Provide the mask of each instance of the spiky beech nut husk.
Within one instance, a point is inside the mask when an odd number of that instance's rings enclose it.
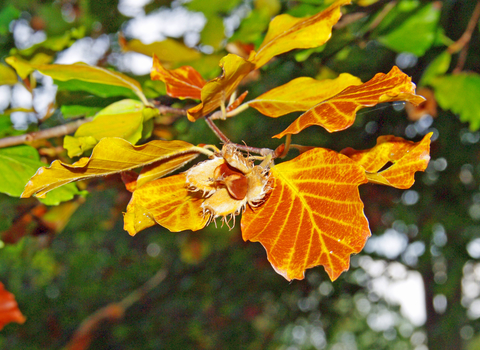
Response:
[[[247,204],[254,207],[260,205],[263,201],[270,188],[268,184],[269,173],[267,168],[257,165],[247,158],[232,145],[227,144],[222,149],[221,153],[214,156],[213,158],[200,163],[188,170],[186,174],[187,187],[192,191],[202,191],[205,198],[201,206],[205,214],[209,213],[212,220],[221,217],[224,222],[228,223],[230,219],[241,213],[245,208]]]

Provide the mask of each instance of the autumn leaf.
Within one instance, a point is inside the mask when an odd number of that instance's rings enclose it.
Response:
[[[369,182],[386,185],[401,189],[405,189],[409,188],[413,185],[415,172],[425,170],[430,159],[429,151],[430,149],[430,139],[433,133],[429,133],[420,141],[416,143],[393,136],[380,136],[377,140],[376,146],[370,149],[358,151],[351,148],[344,149],[341,153],[346,155],[365,169],[367,178]],[[393,164],[386,169],[379,172],[389,162]]]
[[[212,112],[216,109],[220,107],[221,103],[228,99],[233,92],[235,91],[242,79],[254,69],[254,65],[242,58],[233,54],[229,54],[220,60],[220,65],[223,70],[223,74],[219,77],[212,80],[206,83],[201,92],[201,103],[187,111],[188,120],[194,121]]]
[[[265,64],[273,57],[286,52],[296,49],[303,49],[317,47],[322,45],[331,38],[332,31],[332,27],[337,23],[341,16],[340,7],[352,2],[349,0],[339,0],[323,11],[313,16],[302,18],[297,18],[284,14],[277,16],[271,21],[265,38],[257,52],[252,51],[248,60],[255,64],[255,68],[259,68]]]
[[[319,103],[300,116],[284,131],[274,136],[276,138],[280,138],[287,134],[296,134],[308,127],[314,125],[320,125],[330,132],[334,132],[343,130],[351,126],[355,119],[357,111],[362,108],[375,106],[380,103],[398,101],[407,101],[417,105],[425,100],[424,98],[415,94],[415,84],[411,82],[411,78],[402,72],[398,67],[394,66],[388,74],[378,73],[369,81],[360,85],[350,86],[334,96]]]
[[[134,146],[129,142],[119,138],[103,138],[94,149],[90,158],[85,157],[73,164],[66,164],[56,160],[48,167],[44,167],[40,168],[27,184],[24,191],[21,196],[24,198],[32,196],[34,193],[38,197],[42,197],[51,190],[73,181],[83,180],[98,176],[104,176],[129,170],[156,162],[161,162],[186,153],[202,153],[209,152],[202,148],[195,146],[183,141],[167,141],[155,140],[143,145],[138,146]],[[163,169],[163,174],[176,170],[179,165],[177,162],[169,163],[170,169]]]
[[[4,286],[0,281],[0,331],[7,324],[13,322],[23,324],[26,320],[19,309],[16,301],[14,295],[5,290]]]
[[[201,91],[206,82],[198,72],[193,67],[185,66],[172,70],[165,69],[161,64],[158,58],[154,54],[153,59],[153,64],[150,75],[152,80],[158,80],[162,81],[166,84],[167,94],[172,97],[197,99],[201,99]]]
[[[6,62],[15,68],[20,77],[24,79],[35,70],[56,80],[63,81],[74,80],[72,79],[99,84],[105,84],[127,88],[133,91],[145,105],[149,105],[142,91],[140,84],[135,80],[121,73],[95,66],[91,66],[81,62],[66,65],[58,64],[33,64],[16,57],[12,56],[5,59]]]
[[[248,105],[256,109],[265,115],[275,118],[296,111],[305,111],[318,104],[319,101],[323,101],[339,93],[349,86],[358,85],[362,83],[360,79],[347,73],[342,73],[337,79],[327,79],[319,81],[309,77],[302,77],[294,79],[288,83],[273,89],[248,102]]]
[[[145,166],[140,173],[138,177],[136,182],[136,186],[139,187],[148,182],[162,177],[169,174],[174,170],[178,169],[182,167],[193,160],[198,157],[199,153],[195,153],[186,153],[177,155],[174,157],[165,161],[156,162]]]
[[[226,108],[226,113],[230,112],[234,110],[243,102],[245,98],[248,93],[248,91],[246,91],[243,93],[238,97]]]
[[[288,280],[304,278],[305,270],[322,264],[332,280],[338,278],[341,273],[349,268],[350,254],[360,252],[370,234],[367,220],[363,212],[363,204],[358,193],[358,186],[367,182],[364,169],[346,156],[321,148],[314,148],[287,162],[282,163],[271,168],[272,190],[264,203],[256,208],[248,206],[243,215],[241,226],[244,240],[259,241],[265,248],[270,262],[276,271]]]
[[[133,193],[132,198],[127,208],[127,212],[124,217],[124,228],[132,236],[138,232],[157,223],[162,226],[173,232],[178,232],[186,230],[196,231],[201,229],[206,225],[209,220],[209,214],[204,215],[201,206],[203,199],[199,193],[193,193],[187,189],[186,175],[183,173],[150,182],[137,189]]]

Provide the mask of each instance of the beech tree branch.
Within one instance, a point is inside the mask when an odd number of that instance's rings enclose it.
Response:
[[[204,118],[207,124],[210,128],[221,141],[226,144],[230,144],[234,145],[238,149],[250,153],[254,153],[259,154],[263,156],[270,154],[274,154],[273,150],[266,148],[259,148],[231,142],[229,138],[223,134],[223,133],[216,125],[210,117],[211,116],[205,116]]]
[[[38,131],[29,133],[22,135],[7,137],[0,140],[0,148],[12,146],[34,141],[37,140],[50,138],[63,136],[71,133],[77,130],[81,125],[91,121],[93,118],[84,118],[86,119],[81,119],[62,125],[43,130]]]
[[[74,132],[82,125],[93,120],[93,118],[85,118],[83,119],[79,119],[75,121],[58,126],[38,131],[16,136],[7,137],[0,139],[0,148],[8,147],[18,145],[37,140],[64,136]],[[178,108],[162,105],[154,101],[155,108],[162,114],[171,114],[179,116],[185,116],[187,113],[185,109]]]
[[[99,309],[89,316],[83,321],[75,332],[72,338],[65,348],[67,350],[84,350],[88,348],[94,336],[94,333],[102,321],[115,321],[123,317],[125,310],[143,298],[150,291],[160,284],[165,278],[167,274],[166,270],[161,269],[144,284],[139,288],[135,290],[118,303],[111,303],[104,307]]]

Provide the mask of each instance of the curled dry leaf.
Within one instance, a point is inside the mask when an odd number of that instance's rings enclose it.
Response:
[[[23,323],[27,320],[25,318],[19,309],[16,301],[14,295],[5,290],[4,286],[0,281],[0,331],[7,324],[13,322],[19,323]]]
[[[166,85],[167,94],[172,97],[182,98],[201,99],[201,91],[206,82],[200,74],[193,67],[185,66],[172,70],[168,70],[163,67],[155,54],[153,57],[153,64],[150,75],[151,79],[163,81]]]
[[[221,104],[225,102],[236,89],[245,76],[247,76],[255,67],[252,63],[240,57],[233,54],[229,54],[220,60],[220,65],[223,70],[223,74],[219,77],[209,81],[205,85],[202,89],[201,94],[201,103],[187,111],[187,115],[190,121],[194,121],[212,112],[221,106]]]
[[[413,185],[415,172],[425,170],[430,159],[429,151],[430,149],[430,139],[433,133],[429,133],[420,141],[416,143],[393,136],[380,136],[377,140],[376,146],[370,149],[358,151],[351,148],[344,149],[341,153],[346,155],[365,169],[369,182],[386,185],[401,189],[405,189],[409,188]],[[391,161],[391,166],[384,170],[378,172]]]
[[[418,105],[416,106],[408,102],[405,107],[407,113],[408,119],[412,121],[416,121],[428,115],[436,119],[438,113],[437,108],[437,103],[433,91],[430,89],[425,87],[421,87],[417,89],[417,94],[423,96],[426,100]]]
[[[66,164],[56,160],[48,167],[44,167],[40,168],[27,184],[21,198],[29,197],[35,194],[41,198],[48,192],[67,183],[74,181],[83,180],[98,176],[104,176],[129,170],[156,162],[165,162],[161,173],[164,175],[175,170],[185,162],[167,162],[174,157],[187,153],[192,153],[196,154],[206,152],[203,148],[195,146],[183,141],[164,141],[156,140],[140,146],[134,146],[129,142],[119,138],[103,138],[94,149],[90,158],[85,157],[73,164]]]
[[[336,279],[341,273],[349,268],[350,255],[358,252],[364,247],[366,240],[370,235],[368,224],[363,212],[363,204],[359,195],[358,186],[367,182],[364,169],[346,156],[325,149],[315,148],[304,153],[292,160],[272,167],[270,174],[272,189],[264,203],[256,208],[248,206],[243,215],[241,225],[244,240],[259,241],[265,248],[270,262],[276,271],[288,280],[304,278],[305,270],[322,264],[332,280]]]
[[[334,132],[343,130],[351,126],[355,120],[356,113],[360,108],[371,107],[384,102],[403,101],[407,101],[417,105],[425,100],[424,98],[415,94],[415,84],[411,82],[411,78],[402,72],[398,67],[394,66],[388,74],[378,73],[369,81],[360,85],[352,86],[348,87],[336,95],[321,102],[300,116],[284,131],[274,136],[276,138],[280,138],[287,134],[296,134],[308,127],[314,125],[320,125],[330,132]]]

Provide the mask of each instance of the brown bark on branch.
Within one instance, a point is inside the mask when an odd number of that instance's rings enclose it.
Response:
[[[116,321],[122,318],[125,312],[125,310],[146,296],[146,294],[160,284],[165,278],[167,274],[165,270],[160,270],[143,285],[141,287],[134,291],[118,303],[111,303],[93,313],[83,321],[74,334],[71,340],[65,347],[66,350],[84,350],[88,348],[94,336],[95,332],[103,321]]]
[[[31,142],[37,140],[50,138],[63,136],[71,133],[77,130],[81,125],[91,121],[93,118],[88,118],[84,119],[80,119],[73,122],[58,126],[47,129],[16,136],[8,137],[0,139],[0,148],[23,144],[24,143]]]

